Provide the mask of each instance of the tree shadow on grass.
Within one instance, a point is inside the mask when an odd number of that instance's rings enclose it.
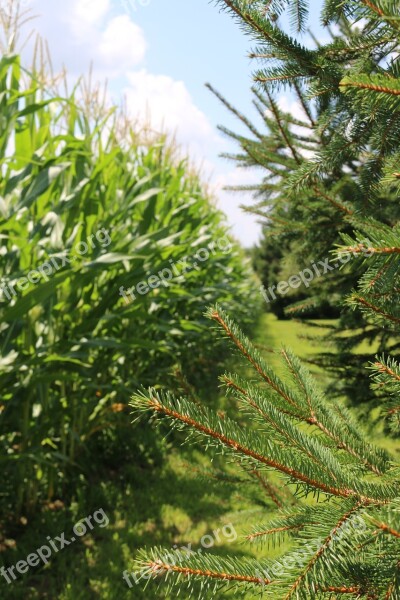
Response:
[[[93,599],[118,600],[125,598],[150,599],[154,598],[169,599],[177,596],[167,594],[163,585],[150,581],[145,590],[143,583],[136,584],[131,577],[131,588],[123,578],[123,571],[131,573],[139,549],[160,546],[170,549],[192,543],[194,549],[199,546],[201,536],[226,523],[225,515],[235,509],[232,501],[233,487],[203,481],[181,464],[173,453],[165,464],[153,468],[148,465],[127,464],[104,472],[101,477],[79,490],[76,502],[67,509],[40,513],[19,538],[17,550],[5,554],[6,566],[14,565],[47,542],[47,535],[53,540],[63,532],[70,539],[73,526],[80,519],[102,508],[110,521],[107,527],[102,528],[94,523],[94,528],[86,535],[52,556],[48,565],[31,568],[26,575],[20,575],[17,581],[9,585],[0,582],[1,597],[7,600],[54,600],[89,600]],[[178,454],[190,462],[197,460],[195,451],[187,448]],[[208,551],[226,555],[234,548],[219,546]],[[246,555],[242,547],[235,547],[235,553]]]

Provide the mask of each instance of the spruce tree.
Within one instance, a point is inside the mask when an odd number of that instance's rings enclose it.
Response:
[[[255,71],[254,104],[261,118],[262,128],[253,124],[213,88],[208,86],[248,130],[248,134],[239,135],[221,126],[220,130],[240,146],[239,153],[226,155],[242,168],[262,168],[263,180],[251,186],[237,186],[230,189],[255,192],[256,202],[246,209],[260,216],[264,225],[264,238],[254,260],[264,286],[263,293],[270,309],[280,317],[341,317],[337,325],[332,325],[326,340],[327,349],[333,341],[336,351],[320,354],[316,362],[336,378],[329,392],[347,396],[354,403],[370,401],[374,396],[365,368],[370,355],[355,355],[354,351],[363,342],[363,348],[373,344],[380,353],[399,351],[400,340],[366,318],[361,311],[353,311],[341,302],[365,272],[365,265],[352,259],[351,255],[331,257],[329,266],[320,268],[344,233],[351,235],[358,217],[373,218],[378,212],[380,221],[393,228],[400,216],[396,187],[381,184],[385,157],[395,151],[400,130],[397,112],[386,104],[368,114],[369,104],[357,103],[345,78],[359,75],[395,77],[399,66],[395,52],[398,42],[394,17],[384,21],[379,15],[380,7],[363,2],[325,3],[322,19],[332,40],[311,50],[285,34],[277,25],[281,9],[279,2],[221,3],[231,10],[257,44],[251,55],[260,67]],[[312,282],[286,291],[283,296],[276,290],[278,283],[315,264],[321,275],[316,274]],[[304,117],[296,117],[281,108],[276,96],[276,92],[290,92],[302,111]],[[289,5],[293,16],[299,17],[294,26],[301,31],[305,28],[305,3],[294,2]]]
[[[303,364],[285,347],[281,352],[283,373],[279,377],[219,305],[208,310],[208,315],[255,372],[253,378],[227,373],[221,379],[229,396],[242,412],[223,416],[188,399],[152,389],[137,394],[132,401],[135,411],[164,419],[225,457],[226,461],[242,466],[245,478],[256,476],[266,483],[278,473],[284,486],[293,491],[297,500],[294,505],[279,489],[268,487],[280,507],[278,516],[250,526],[246,542],[277,544],[288,540],[289,548],[277,559],[257,559],[156,548],[142,552],[137,561],[137,570],[143,578],[152,577],[172,586],[185,586],[219,598],[227,588],[278,599],[353,598],[396,600],[400,599],[400,465],[395,456],[371,442],[360,425],[339,401],[324,394]],[[310,130],[318,129],[322,140],[310,159],[300,159],[289,115],[275,124],[286,144],[272,146],[271,135],[252,143],[241,138],[244,163],[252,154],[272,164],[272,152],[284,163],[285,177],[273,171],[264,184],[274,202],[283,189],[301,215],[318,225],[302,240],[316,251],[333,252],[336,260],[351,258],[359,277],[346,302],[361,311],[368,323],[386,335],[397,336],[400,322],[400,308],[398,304],[400,225],[378,209],[382,198],[397,198],[399,191],[400,82],[396,57],[400,25],[398,3],[387,0],[356,0],[338,3],[326,0],[322,15],[327,25],[338,23],[350,33],[312,51],[280,29],[276,18],[287,2],[254,2],[242,0],[220,0],[259,44],[253,54],[275,62],[255,74],[260,84],[294,85],[309,114]],[[382,399],[382,412],[396,432],[400,429],[400,365],[395,356],[380,355],[371,363],[369,372]],[[300,0],[290,3],[291,14],[300,30],[304,29],[308,3]],[[342,231],[340,245],[336,248],[338,231]],[[269,108],[273,111],[273,99],[270,95]],[[296,214],[289,211],[288,222]],[[247,484],[240,482],[242,492]]]

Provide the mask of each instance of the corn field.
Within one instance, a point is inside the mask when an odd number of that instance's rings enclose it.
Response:
[[[42,73],[22,70],[19,55],[7,54],[0,61],[0,150],[1,170],[0,193],[0,316],[0,445],[3,482],[0,503],[8,515],[34,513],[43,502],[67,494],[80,478],[85,479],[102,459],[101,450],[109,443],[120,447],[127,438],[131,454],[139,453],[126,409],[131,396],[139,387],[155,380],[160,388],[170,384],[175,375],[206,388],[208,375],[214,374],[224,356],[219,345],[212,343],[203,315],[208,305],[218,300],[246,327],[257,309],[255,285],[241,250],[233,240],[228,246],[217,242],[230,238],[222,217],[187,162],[176,158],[173,150],[163,138],[144,142],[122,115],[104,108],[90,94],[84,103],[78,89],[67,96],[56,95],[44,86]],[[208,259],[137,297],[121,293],[212,244]]]

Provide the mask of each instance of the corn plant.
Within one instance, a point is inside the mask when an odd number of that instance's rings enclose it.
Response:
[[[237,244],[230,239],[222,217],[185,161],[175,159],[173,151],[162,138],[145,145],[133,129],[122,125],[115,110],[89,111],[90,98],[82,98],[78,89],[65,99],[53,95],[40,82],[43,78],[23,71],[18,55],[5,55],[0,63],[0,157],[1,163],[0,202],[1,277],[0,294],[1,327],[0,332],[0,436],[6,500],[13,497],[17,512],[34,510],[40,500],[65,493],[72,473],[85,474],[96,466],[92,441],[109,440],[111,431],[118,445],[124,435],[123,412],[139,383],[156,379],[160,388],[172,382],[174,369],[193,382],[208,379],[222,356],[219,348],[210,354],[203,314],[204,308],[211,300],[223,299],[246,324],[257,303],[249,269]],[[160,280],[144,294],[129,291],[140,283],[154,281],[154,276]],[[207,260],[190,260],[203,249],[208,248]]]

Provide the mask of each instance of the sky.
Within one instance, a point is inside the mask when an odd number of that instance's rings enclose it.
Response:
[[[250,38],[245,36],[236,21],[212,1],[206,0],[61,0],[21,0],[22,6],[32,11],[35,18],[26,25],[26,29],[33,29],[48,41],[55,71],[66,66],[71,81],[87,73],[92,62],[94,77],[101,81],[107,79],[112,102],[118,104],[125,98],[128,109],[133,118],[150,119],[153,127],[173,134],[184,152],[200,167],[204,177],[215,193],[219,207],[225,213],[233,235],[248,247],[257,242],[262,231],[256,217],[244,212],[239,205],[251,203],[251,195],[222,191],[225,185],[258,183],[262,176],[260,171],[238,169],[233,162],[218,157],[223,152],[236,152],[235,144],[218,131],[217,126],[223,125],[236,132],[243,133],[243,125],[204,87],[207,81],[243,113],[257,121],[258,117],[252,105],[251,89],[253,64],[247,56],[252,46]],[[295,112],[299,109],[292,97],[281,96],[280,102]],[[28,44],[24,53],[28,61],[33,50]]]

